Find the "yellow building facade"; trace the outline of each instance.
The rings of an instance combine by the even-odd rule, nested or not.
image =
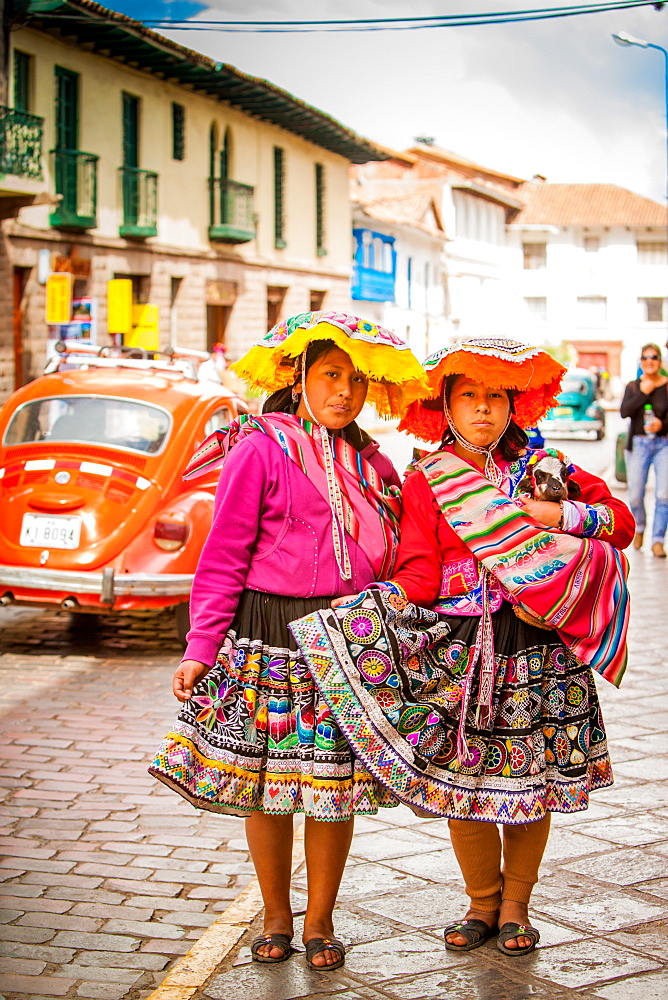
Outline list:
[[[7,105],[0,120],[8,153],[0,167],[0,208],[4,236],[0,268],[6,299],[0,306],[0,398],[41,371],[50,339],[82,332],[102,343],[111,342],[108,328],[108,282],[117,277],[131,280],[134,304],[158,306],[159,344],[205,349],[223,341],[230,359],[238,357],[280,317],[315,308],[345,309],[350,302],[351,224],[348,183],[349,163],[385,157],[383,151],[334,120],[265,81],[252,78],[170,42],[129,19],[85,0],[56,0],[48,5],[26,1],[22,22],[12,30]],[[46,291],[49,272],[72,274],[73,323],[62,328],[46,325]]]

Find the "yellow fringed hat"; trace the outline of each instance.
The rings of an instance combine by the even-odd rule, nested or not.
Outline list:
[[[354,316],[332,311],[319,311],[300,314],[276,325],[238,361],[231,366],[232,371],[254,388],[270,393],[292,384],[296,375],[295,364],[312,341],[331,340],[348,355],[357,370],[365,374],[369,380],[368,400],[382,417],[399,417],[413,401],[425,396],[429,390],[423,368],[406,344],[390,330]]]
[[[473,338],[450,346],[431,355],[424,363],[429,389],[424,397],[411,403],[398,428],[428,442],[440,442],[447,426],[442,397],[444,379],[449,375],[462,374],[491,388],[501,388],[514,391],[514,421],[522,428],[532,427],[555,403],[561,380],[566,369],[541,348],[533,347],[509,339]]]

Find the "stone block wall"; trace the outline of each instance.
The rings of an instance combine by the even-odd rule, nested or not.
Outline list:
[[[4,234],[0,229],[0,402],[1,404],[14,389],[14,347],[13,324],[13,291],[12,272],[9,255],[9,247]]]
[[[74,248],[79,257],[90,259],[90,279],[77,284],[77,293],[97,298],[97,331],[99,344],[110,344],[107,328],[107,282],[116,275],[144,275],[147,301],[159,306],[160,344],[163,349],[170,345],[205,350],[207,345],[207,302],[216,283],[236,286],[236,298],[229,314],[225,336],[230,361],[236,360],[268,330],[268,288],[286,289],[278,318],[310,311],[312,292],[324,292],[323,308],[350,312],[349,280],[346,275],[324,275],[293,267],[280,268],[257,265],[213,254],[203,255],[182,254],[153,246],[107,246],[81,239],[79,244],[67,235],[46,231],[37,238],[21,227],[9,225],[0,242],[0,402],[6,397],[14,388],[14,358],[12,312],[12,268],[19,267],[30,269],[24,297],[23,332],[23,382],[42,373],[46,358],[49,331],[45,319],[46,288],[37,281],[38,252],[48,248],[53,255],[69,256]],[[173,315],[172,291],[177,290]]]

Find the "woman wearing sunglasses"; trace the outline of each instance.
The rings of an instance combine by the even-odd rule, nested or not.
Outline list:
[[[655,481],[655,507],[652,528],[652,552],[655,557],[665,558],[664,540],[668,522],[668,379],[661,371],[661,350],[656,344],[650,343],[643,346],[641,353],[641,376],[627,384],[621,406],[621,416],[630,418],[626,447],[626,460],[630,507],[637,523],[633,546],[639,550],[643,544],[646,521],[645,490],[650,466],[654,465]]]

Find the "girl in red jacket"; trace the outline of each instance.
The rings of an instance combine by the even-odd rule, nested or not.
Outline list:
[[[447,950],[472,951],[498,932],[498,949],[512,957],[534,950],[540,933],[529,924],[528,905],[548,836],[551,813],[586,810],[590,790],[611,785],[612,773],[592,668],[618,684],[624,669],[628,606],[625,558],[617,551],[631,543],[635,526],[630,512],[598,478],[572,466],[580,499],[555,502],[534,499],[526,490],[534,466],[523,428],[533,425],[554,403],[563,369],[543,351],[506,340],[470,340],[437,353],[426,362],[432,397],[411,405],[400,427],[441,447],[415,464],[405,483],[398,564],[392,578],[350,599],[339,599],[334,610],[308,615],[291,625],[318,686],[354,752],[373,775],[416,811],[449,817],[452,843],[472,902],[465,917],[444,929]]]

